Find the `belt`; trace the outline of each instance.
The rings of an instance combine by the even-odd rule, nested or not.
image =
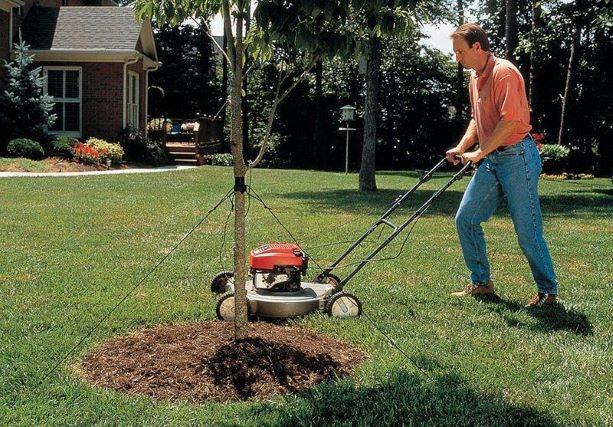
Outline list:
[[[512,147],[513,147],[518,144],[522,142],[520,141],[516,143],[511,145],[497,147],[495,151],[500,152],[502,152]],[[524,139],[531,136],[529,135],[531,134],[526,134],[526,136]],[[523,139],[522,140],[523,142]]]
[[[513,147],[518,144],[512,144],[514,145],[503,146],[496,148],[495,152],[503,152],[508,149]]]

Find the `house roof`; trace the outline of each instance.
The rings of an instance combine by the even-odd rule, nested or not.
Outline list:
[[[21,6],[24,4],[23,0],[0,0],[0,10],[3,10],[7,12],[10,12],[12,7],[16,7]]]
[[[30,9],[23,25],[23,37],[32,50],[69,51],[135,51],[142,31],[150,28],[150,24],[138,22],[132,8],[111,6],[107,7],[66,7],[56,8],[36,6]],[[156,60],[155,46],[151,47],[143,46],[145,54]]]

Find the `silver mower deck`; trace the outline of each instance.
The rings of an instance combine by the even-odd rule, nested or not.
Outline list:
[[[327,297],[331,296],[334,291],[334,286],[330,284],[311,283],[305,282],[301,283],[301,290],[294,292],[276,292],[260,289],[256,289],[253,284],[252,278],[247,278],[246,285],[249,314],[265,317],[278,318],[282,318],[306,315],[315,311],[324,309],[325,301]],[[223,303],[220,309],[225,320],[229,320],[234,317],[234,303],[233,298],[228,303],[226,308]],[[234,293],[234,282],[231,278],[226,285],[226,292]]]

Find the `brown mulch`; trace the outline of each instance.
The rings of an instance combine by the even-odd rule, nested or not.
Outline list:
[[[42,172],[48,173],[55,172],[78,172],[95,171],[108,170],[107,166],[99,165],[87,165],[56,157],[49,157],[39,161],[43,163]],[[14,162],[11,162],[5,165],[0,165],[0,172],[29,172],[29,170],[24,169],[23,165],[19,163],[19,160]],[[124,169],[134,167],[123,164],[121,165],[114,165],[109,169]]]
[[[95,350],[86,357],[79,369],[81,376],[94,385],[113,389],[133,395],[144,395],[159,400],[186,401],[197,403],[208,401],[224,402],[265,398],[277,394],[296,392],[310,387],[320,382],[350,375],[356,366],[366,358],[364,353],[348,344],[294,325],[280,325],[263,322],[249,324],[250,331],[248,339],[234,341],[234,324],[222,322],[179,325],[167,325],[135,331],[125,336],[114,338]]]

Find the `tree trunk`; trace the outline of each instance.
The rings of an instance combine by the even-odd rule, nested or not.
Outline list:
[[[246,159],[251,159],[252,149],[249,139],[249,111],[246,94],[248,89],[247,84],[247,78],[245,77],[243,81],[243,90],[245,94],[241,99],[242,106],[243,128],[243,154]],[[250,31],[251,1],[245,3],[246,10],[245,15],[247,19],[245,22],[245,35]],[[249,59],[245,57],[244,69],[248,69],[250,65]]]
[[[223,100],[222,98],[222,103],[226,103],[222,109],[221,116],[221,122],[225,128],[226,121],[228,90],[228,62],[226,56],[222,54],[222,89],[221,89]],[[223,37],[222,45],[224,52],[228,52],[227,41],[228,40],[225,33]],[[229,145],[227,140],[224,136],[223,141],[223,152],[227,152],[229,149]]]
[[[516,0],[506,0],[506,11],[505,34],[506,45],[505,56],[506,60],[514,61],[514,53],[517,46],[518,41],[517,32],[517,5]]]
[[[232,62],[233,74],[231,94],[231,133],[230,144],[233,158],[235,182],[234,195],[235,199],[234,258],[235,314],[235,339],[241,339],[247,336],[248,310],[245,285],[246,279],[245,228],[245,185],[244,181],[246,169],[243,157],[243,131],[241,97],[242,90],[243,72],[242,60],[244,48],[243,43],[243,16],[239,13],[236,19],[235,35],[233,37],[231,31],[230,9],[228,0],[222,0],[226,36],[230,41],[229,46],[230,58]]]
[[[529,104],[531,112],[531,121],[534,127],[540,130],[540,124],[539,109],[537,105],[537,98],[536,94],[538,90],[538,81],[537,81],[540,68],[539,50],[537,47],[538,34],[542,24],[542,15],[541,0],[532,0],[532,8],[531,27],[530,40],[529,77],[528,90]]]
[[[323,132],[324,128],[323,124],[324,120],[324,107],[322,102],[323,94],[322,86],[323,74],[323,64],[320,58],[315,65],[315,94],[314,98],[315,116],[313,135],[313,140],[311,166],[314,168],[322,164],[319,160],[321,146],[323,139]]]
[[[362,153],[361,166],[359,176],[359,187],[360,191],[377,191],[375,176],[375,160],[378,118],[379,104],[378,99],[381,56],[381,40],[374,36],[368,43],[367,71],[366,76],[366,92],[364,122],[364,132]]]
[[[464,67],[459,63],[457,64],[456,81],[456,100],[455,104],[456,112],[456,122],[459,128],[463,128],[464,124],[463,112],[466,95],[465,90],[465,84]],[[464,24],[464,9],[463,0],[457,0],[458,16],[458,25]]]
[[[564,94],[562,98],[561,114],[559,131],[558,140],[557,144],[562,144],[565,116],[570,88],[570,84],[572,76],[574,59],[577,40],[577,36],[573,35],[573,39],[571,45],[568,66]]]

